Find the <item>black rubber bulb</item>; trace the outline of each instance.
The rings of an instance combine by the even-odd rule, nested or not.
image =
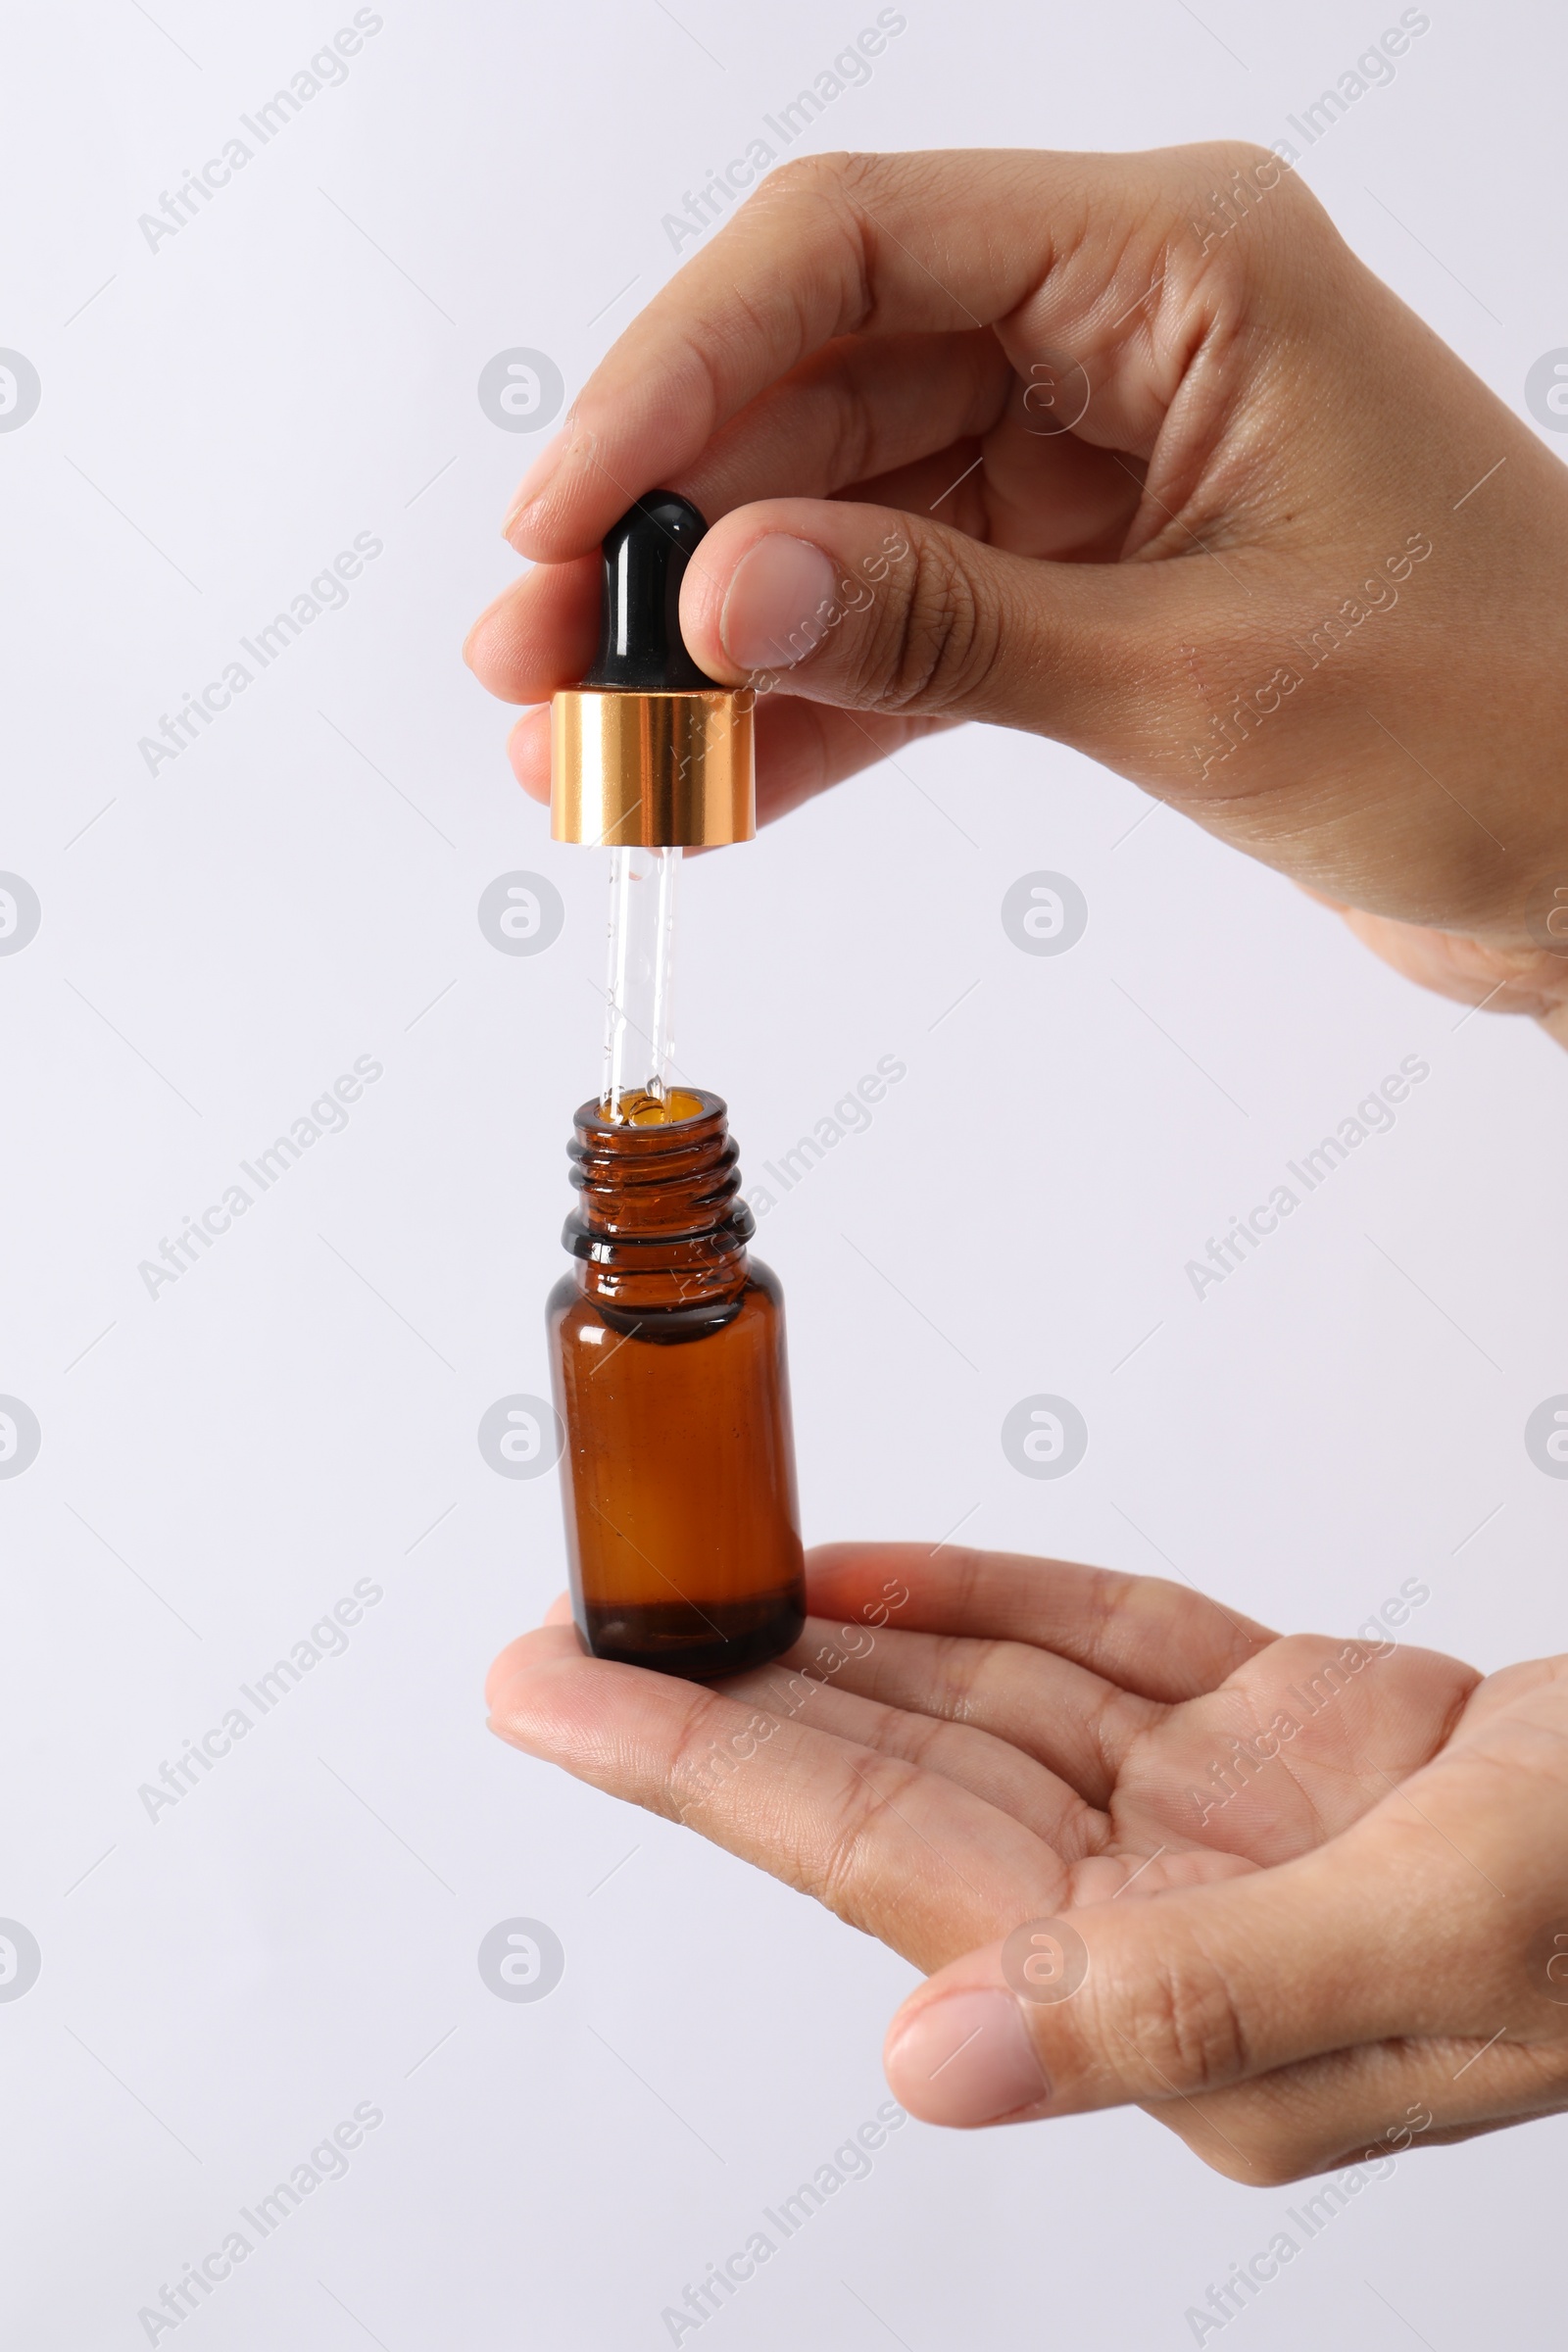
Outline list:
[[[593,662],[580,683],[586,687],[654,693],[712,689],[717,684],[697,667],[681,637],[678,612],[681,581],[691,556],[708,529],[703,516],[690,502],[670,491],[652,491],[636,502],[603,539],[602,633]]]

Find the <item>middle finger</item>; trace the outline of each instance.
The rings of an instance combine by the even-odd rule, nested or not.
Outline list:
[[[782,1662],[831,1672],[836,1687],[912,1715],[976,1727],[1033,1758],[1097,1809],[1107,1806],[1132,1741],[1166,1716],[1164,1705],[1125,1690],[1050,1650],[1009,1640],[965,1638],[903,1628],[873,1632],[866,1626],[842,1626],[837,1640],[831,1623],[808,1620],[806,1632]]]

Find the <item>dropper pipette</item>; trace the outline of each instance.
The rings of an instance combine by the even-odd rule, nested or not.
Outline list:
[[[632,1102],[666,1104],[674,1082],[673,984],[677,893],[682,851],[675,846],[650,849],[614,849],[612,854],[605,1061],[601,1104],[612,1116]]]
[[[755,833],[752,695],[720,688],[697,666],[679,634],[679,594],[685,568],[707,527],[691,503],[669,491],[656,491],[637,501],[605,537],[600,644],[593,664],[579,685],[555,695],[552,721],[552,837],[612,850],[603,1111],[612,1121],[662,1122],[686,1115],[674,1061],[672,1001],[676,900],[681,850],[749,841]]]

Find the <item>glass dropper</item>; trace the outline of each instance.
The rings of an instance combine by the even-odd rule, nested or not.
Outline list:
[[[673,984],[676,908],[681,851],[679,847],[612,850],[604,1075],[600,1106],[612,1121],[650,1122],[669,1116],[674,1075]]]
[[[703,1098],[676,1083],[672,1011],[675,907],[682,848],[713,848],[755,838],[753,695],[722,688],[698,667],[680,636],[680,581],[708,527],[691,501],[670,490],[655,490],[634,502],[602,542],[601,628],[594,660],[577,686],[558,690],[552,701],[552,837],[610,850],[612,866],[604,1063],[600,1114],[611,1123],[662,1124],[698,1115]]]

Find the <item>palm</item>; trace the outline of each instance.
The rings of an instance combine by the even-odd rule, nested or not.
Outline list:
[[[1211,1877],[1233,1869],[1275,1865],[1319,1846],[1354,1823],[1440,1750],[1455,1709],[1477,1678],[1457,1661],[1428,1651],[1380,1652],[1376,1646],[1302,1635],[1271,1641],[1209,1693],[1166,1708],[1123,1757],[1108,1810],[1115,1850],[1148,1852],[1151,1837],[1166,1838],[1179,1877]]]
[[[927,1971],[1005,1935],[1024,1919],[1264,1869],[1300,1855],[1348,1828],[1439,1750],[1477,1678],[1470,1668],[1426,1650],[1382,1654],[1310,1635],[1282,1640],[1179,1586],[1058,1563],[903,1546],[845,1545],[813,1555],[810,1624],[791,1656],[713,1690],[583,1658],[569,1624],[559,1620],[514,1645],[496,1674],[509,1685],[527,1666],[529,1744],[600,1785],[679,1819],[819,1899]]]

